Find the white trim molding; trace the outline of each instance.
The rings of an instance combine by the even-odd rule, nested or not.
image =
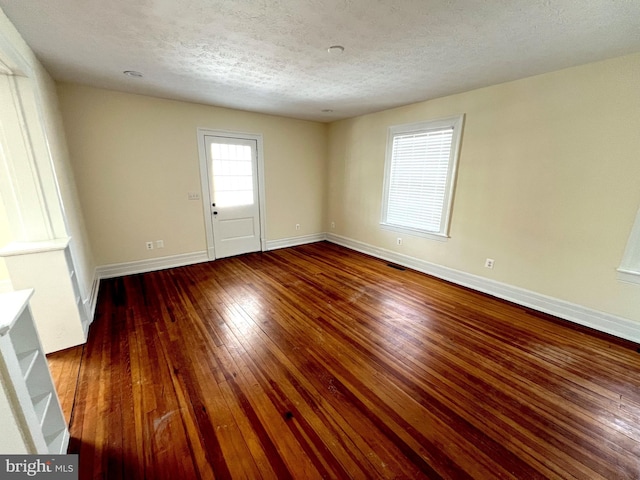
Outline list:
[[[550,314],[563,319],[606,333],[638,343],[640,343],[640,325],[632,320],[599,311],[566,301],[457,270],[377,247],[352,239],[329,233],[325,236],[327,241],[403,266],[494,296],[534,310]]]
[[[627,243],[622,261],[620,266],[617,270],[618,274],[618,280],[630,283],[640,284],[640,208],[639,208]]]
[[[266,249],[267,251],[290,247],[306,244],[318,242],[326,240],[327,236],[325,233],[318,233],[320,234],[315,234],[303,236],[293,237],[283,239],[267,241],[266,244]]]
[[[630,270],[626,270],[622,268],[617,268],[617,279],[623,282],[636,284],[640,284],[640,271]]]
[[[4,73],[5,75],[8,69],[9,74],[29,77],[33,77],[32,69],[29,63],[14,45],[13,41],[8,38],[5,32],[0,31],[0,62],[2,62]]]
[[[83,300],[87,314],[88,322],[86,326],[87,332],[91,323],[92,323],[95,317],[95,313],[96,309],[100,283],[100,278],[98,274],[97,267],[94,272],[90,294],[89,292],[89,297]]]
[[[100,266],[96,268],[96,277],[98,280],[123,276],[141,273],[146,273],[154,271],[200,263],[210,261],[206,251],[200,252],[196,252],[136,261]],[[97,298],[97,287],[95,294]]]

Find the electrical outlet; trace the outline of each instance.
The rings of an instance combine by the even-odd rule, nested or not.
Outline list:
[[[335,229],[335,222],[331,222],[331,229]]]
[[[153,242],[146,242],[146,249],[148,250],[152,250],[154,249],[154,245]]]
[[[191,200],[200,200],[200,193],[198,192],[188,192],[188,199]]]
[[[402,238],[398,237],[396,241],[397,245],[402,245],[403,243],[403,242]]]
[[[163,240],[157,240],[156,243],[156,248],[161,249],[159,248],[164,248],[164,244]]]
[[[490,258],[486,258],[485,263],[485,267],[491,269],[495,268],[494,267],[494,264],[495,260]]]
[[[296,224],[295,226],[296,230],[300,230],[300,224]]]

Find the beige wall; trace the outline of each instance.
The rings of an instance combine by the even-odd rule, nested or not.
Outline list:
[[[2,198],[0,198],[0,248],[5,246],[12,241],[12,237]],[[4,259],[0,258],[0,291],[2,291],[2,286],[3,282],[9,280],[9,276]]]
[[[266,191],[266,239],[273,240],[324,232],[323,202],[326,186],[326,125],[317,123],[92,88],[71,84],[59,84],[58,90],[71,156],[90,237],[98,266],[203,251],[206,245],[202,202],[188,200],[188,192],[201,192],[196,128],[219,129],[263,135]],[[164,240],[165,249],[146,251],[145,241]],[[301,224],[301,230],[295,230],[295,223]]]
[[[0,9],[0,32],[10,48],[16,51],[25,61],[31,69],[31,81],[34,94],[39,101],[43,125],[57,180],[61,199],[65,213],[67,230],[72,239],[75,261],[83,297],[86,301],[90,293],[95,267],[93,256],[84,224],[82,208],[79,201],[75,185],[74,177],[69,160],[61,117],[58,108],[58,103],[55,83],[39,62],[32,51],[5,15]]]
[[[630,319],[640,321],[640,287],[619,282],[616,275],[640,200],[640,54],[578,67],[334,123],[329,127],[327,222],[336,221],[334,233],[369,244]],[[394,125],[438,118],[462,113],[466,114],[450,234],[451,238],[445,242],[403,235],[404,245],[396,247],[395,238],[400,235],[379,228],[387,127]],[[486,257],[495,258],[494,270],[483,268]]]

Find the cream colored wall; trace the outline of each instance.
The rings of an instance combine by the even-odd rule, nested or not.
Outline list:
[[[24,55],[25,52],[30,53],[30,51],[20,36],[2,10],[0,8],[0,29],[13,47],[18,49]],[[2,198],[0,198],[0,248],[5,246],[13,240],[13,238]],[[4,285],[9,279],[9,274],[4,259],[0,258],[0,281]],[[0,287],[0,291],[4,290],[4,287]]]
[[[0,248],[5,246],[12,241],[12,237],[2,198],[0,198]],[[2,286],[5,282],[9,280],[9,276],[4,259],[0,258],[0,291],[2,291]]]
[[[411,256],[640,322],[640,287],[619,282],[616,275],[640,200],[640,55],[633,55],[517,81],[333,123],[329,130],[327,222],[336,221],[336,234]],[[394,125],[438,118],[462,113],[466,114],[449,241],[442,242],[403,235],[403,246],[396,246],[397,234],[379,228],[387,127]],[[483,268],[486,257],[495,258],[494,270]]]
[[[24,59],[31,69],[33,74],[30,78],[34,94],[39,100],[42,120],[57,179],[61,200],[65,211],[67,231],[72,238],[75,261],[83,297],[86,301],[90,293],[95,269],[93,256],[84,224],[82,208],[78,198],[74,177],[69,159],[64,132],[58,106],[56,87],[54,82],[4,13],[0,9],[0,30],[3,36],[13,49]]]
[[[323,201],[326,185],[326,125],[317,123],[98,89],[71,84],[59,84],[58,90],[71,156],[90,237],[98,266],[201,251],[206,249],[202,201],[188,201],[188,192],[201,192],[197,138],[197,127],[263,134],[266,193],[266,239],[273,240],[324,232]],[[163,240],[166,248],[146,251],[145,241]],[[301,224],[301,230],[295,231],[295,223]]]

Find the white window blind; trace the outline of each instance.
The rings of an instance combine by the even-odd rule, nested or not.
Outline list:
[[[382,222],[384,226],[410,230],[419,233],[439,235],[446,235],[457,155],[459,132],[462,118],[390,128],[385,185],[385,199]]]

